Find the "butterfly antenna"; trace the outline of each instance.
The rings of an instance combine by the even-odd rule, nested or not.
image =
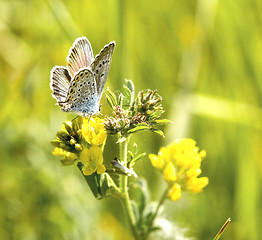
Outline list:
[[[76,120],[79,116],[80,115],[77,116],[70,121],[72,121]]]
[[[91,114],[89,117],[88,115],[88,130],[89,128],[89,123],[91,118]]]

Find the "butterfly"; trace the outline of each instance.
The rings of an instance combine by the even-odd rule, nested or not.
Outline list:
[[[94,57],[91,45],[86,37],[81,37],[76,39],[71,48],[67,57],[68,64],[66,67],[60,66],[56,66],[52,68],[50,76],[50,87],[52,91],[52,97],[56,99],[58,105],[61,106],[62,111],[67,112],[72,112],[84,117],[89,117],[100,112],[100,101],[107,78],[115,45],[114,40],[108,44]]]

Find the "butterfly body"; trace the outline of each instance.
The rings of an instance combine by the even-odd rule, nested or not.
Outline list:
[[[111,62],[112,55],[114,50],[115,42],[111,42],[105,46],[94,59],[91,46],[88,40],[84,37],[76,39],[67,58],[68,63],[67,67],[56,66],[51,70],[50,85],[51,89],[53,92],[52,96],[57,100],[57,104],[61,106],[63,112],[73,112],[85,117],[91,116],[99,113],[100,108],[99,104],[107,78]]]

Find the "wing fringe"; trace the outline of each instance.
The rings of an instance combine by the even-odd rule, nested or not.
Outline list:
[[[81,37],[76,39],[69,51],[69,54],[67,58],[68,64],[68,69],[72,77],[74,77],[79,70],[86,67],[90,66],[90,65],[94,58],[92,48],[90,43],[86,37]]]

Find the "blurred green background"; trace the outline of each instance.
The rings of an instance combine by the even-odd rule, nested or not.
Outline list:
[[[115,199],[95,200],[76,167],[61,167],[59,160],[52,156],[50,142],[65,119],[71,119],[75,116],[61,112],[51,95],[49,84],[50,69],[55,65],[66,65],[66,57],[73,42],[78,36],[87,36],[91,43],[95,54],[112,39],[117,43],[114,54],[107,84],[113,91],[121,89],[125,78],[133,80],[137,91],[148,88],[157,90],[163,98],[163,105],[166,111],[165,117],[176,123],[163,129],[167,135],[165,139],[149,133],[139,133],[132,139],[138,143],[139,152],[157,153],[159,147],[167,144],[176,138],[189,137],[197,140],[199,148],[207,150],[207,156],[203,162],[203,176],[209,176],[210,183],[201,194],[184,194],[179,202],[166,202],[166,208],[162,215],[188,236],[197,239],[212,239],[227,218],[231,217],[232,221],[222,238],[231,240],[262,239],[262,215],[261,180],[262,174],[261,149],[262,113],[262,2],[258,0],[244,0],[234,1],[220,0],[165,1],[115,0],[110,1],[28,0],[0,0],[0,99],[1,103],[0,120],[0,239],[132,239],[126,229],[119,202]],[[160,175],[151,166],[146,156],[135,170],[148,179],[153,201],[157,200],[165,186]],[[113,138],[109,137],[104,153],[105,161],[109,162],[118,153]],[[102,114],[108,114],[108,106],[103,105]],[[107,103],[103,97],[102,103]]]

